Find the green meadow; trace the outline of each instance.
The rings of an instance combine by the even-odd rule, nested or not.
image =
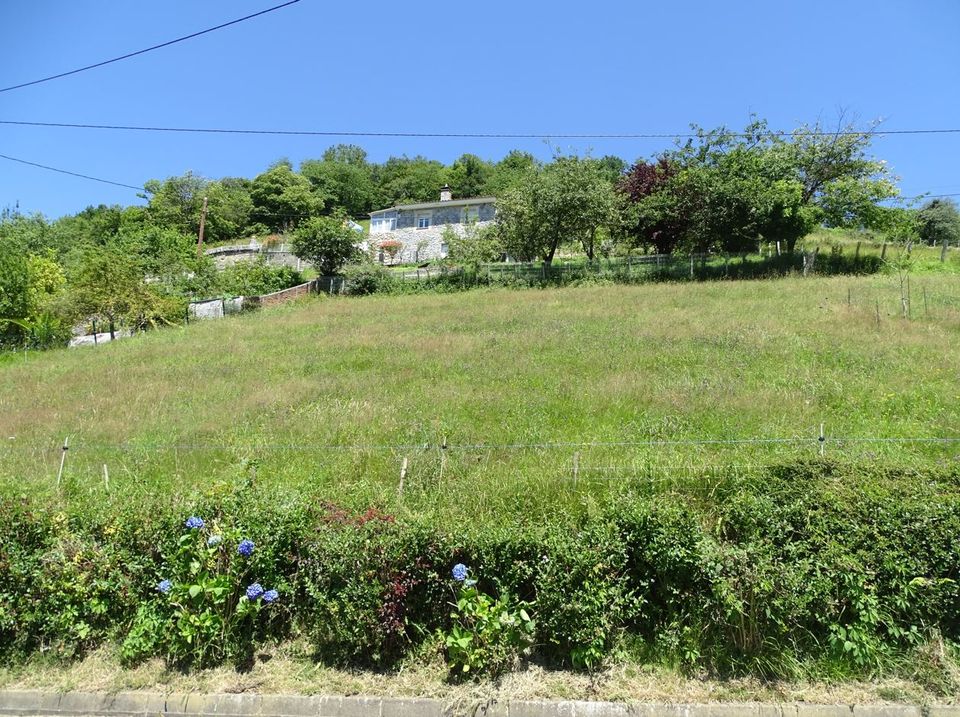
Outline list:
[[[162,330],[100,347],[9,355],[0,364],[0,490],[94,501],[184,495],[216,482],[254,473],[259,484],[305,489],[352,506],[401,502],[413,509],[470,510],[476,515],[550,509],[574,488],[602,495],[622,487],[700,481],[713,470],[740,471],[819,455],[821,423],[825,457],[917,467],[956,461],[960,429],[960,286],[952,275],[915,275],[911,287],[910,319],[905,319],[897,275],[791,279],[764,281],[599,285],[533,290],[489,289],[462,293],[317,299],[234,318]]]

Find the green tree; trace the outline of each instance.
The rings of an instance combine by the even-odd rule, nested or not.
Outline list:
[[[321,214],[328,199],[327,195],[314,192],[310,182],[303,176],[294,172],[289,162],[281,161],[256,177],[251,183],[250,192],[252,204],[251,220],[259,223],[273,231],[286,231],[292,229],[305,220]]]
[[[442,235],[443,242],[447,244],[448,252],[446,259],[448,263],[461,266],[477,272],[483,264],[498,261],[503,253],[503,248],[501,238],[494,225],[479,226],[475,224],[471,224],[464,227],[462,232],[458,232],[449,225],[444,228]]]
[[[293,253],[300,258],[310,262],[321,275],[328,276],[337,274],[345,264],[357,257],[358,251],[355,246],[359,235],[347,226],[345,218],[341,215],[326,217],[314,217],[301,224],[294,232],[292,247]]]
[[[342,208],[350,216],[356,218],[364,217],[375,208],[378,196],[372,168],[366,161],[366,154],[361,148],[350,145],[338,145],[329,149],[325,152],[322,160],[307,160],[301,163],[300,172],[310,183],[316,193],[321,196],[329,196],[333,208]]]
[[[522,180],[504,192],[498,201],[497,222],[505,251],[514,258],[525,260],[539,258],[550,264],[562,242],[579,242],[590,260],[594,258],[598,228],[612,225],[616,222],[615,209],[616,205],[613,187],[608,181],[599,162],[590,158],[558,155],[547,167],[530,169]]]
[[[753,120],[743,132],[735,133],[723,128],[707,131],[697,127],[696,138],[659,156],[657,164],[638,163],[631,170],[622,186],[638,205],[638,234],[655,239],[656,232],[664,231],[672,235],[668,247],[678,246],[691,250],[720,249],[733,252],[748,250],[760,239],[784,241],[788,251],[819,222],[832,226],[878,226],[883,219],[880,201],[895,196],[897,191],[884,164],[865,155],[875,129],[860,130],[844,123],[834,132],[826,132],[820,124],[800,126],[789,138],[769,130],[765,121]]]
[[[523,181],[529,172],[537,167],[539,163],[532,154],[518,150],[511,150],[503,159],[495,164],[488,176],[485,184],[480,193],[487,196],[499,196],[508,189]]]
[[[27,332],[26,320],[29,318],[31,285],[29,267],[24,244],[17,237],[0,234],[0,345],[17,345],[22,342]]]
[[[164,324],[173,324],[183,313],[183,301],[164,293],[161,287],[146,283],[142,268],[135,257],[115,246],[85,249],[74,264],[68,278],[69,306],[74,317],[81,320],[90,317],[100,317],[108,322],[112,333],[119,324],[137,330]]]
[[[411,157],[389,157],[386,163],[377,167],[375,174],[379,192],[379,205],[384,206],[391,206],[399,204],[437,201],[441,187],[447,183],[447,170],[441,163],[421,156]]]
[[[464,198],[481,196],[493,172],[493,166],[488,162],[473,154],[463,154],[453,163],[448,172],[448,177],[447,181],[455,198]]]
[[[948,199],[935,198],[931,200],[918,210],[919,236],[925,242],[931,245],[947,245],[960,243],[960,214],[955,203]]]

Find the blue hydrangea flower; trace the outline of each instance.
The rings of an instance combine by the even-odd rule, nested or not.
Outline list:
[[[203,520],[199,517],[195,516],[190,516],[185,522],[185,526],[189,529],[199,529],[203,528],[205,524]]]
[[[238,554],[247,557],[251,555],[254,549],[255,545],[254,541],[247,539],[243,539],[239,544],[237,550]]]
[[[277,590],[273,589],[264,592],[262,596],[263,601],[267,603],[271,603],[278,599],[279,595]]]
[[[164,578],[157,586],[157,590],[166,595],[172,588],[172,584],[170,580]]]
[[[262,586],[258,583],[253,583],[247,587],[246,591],[246,595],[249,600],[255,600],[259,598],[264,594],[264,590]]]
[[[222,541],[222,536],[218,535],[211,535],[207,541],[207,546],[212,548],[218,546]]]
[[[461,563],[457,563],[452,570],[452,575],[455,580],[462,582],[466,579],[468,574],[468,570],[467,566]]]

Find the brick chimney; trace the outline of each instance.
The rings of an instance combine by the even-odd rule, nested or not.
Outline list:
[[[452,201],[452,191],[449,185],[444,184],[440,191],[440,201],[443,202]]]

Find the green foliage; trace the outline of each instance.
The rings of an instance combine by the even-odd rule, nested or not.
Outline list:
[[[315,217],[308,220],[296,229],[293,236],[292,250],[295,255],[311,263],[320,275],[329,276],[337,274],[343,266],[357,256],[356,244],[359,238],[358,234],[349,227],[342,215],[327,217]]]
[[[439,190],[446,182],[446,169],[442,163],[419,156],[413,158],[403,157],[391,157],[383,164],[376,167],[375,176],[380,189],[380,204],[385,207],[399,204],[436,201],[439,195]]]
[[[957,209],[956,203],[948,199],[932,199],[918,210],[918,232],[921,239],[925,242],[932,245],[960,245],[960,213]]]
[[[256,296],[274,292],[304,283],[304,279],[301,273],[290,267],[269,265],[263,258],[256,261],[243,261],[235,263],[222,271],[217,278],[217,288],[226,295],[239,296]]]
[[[377,209],[378,191],[373,174],[373,166],[367,163],[365,150],[355,145],[336,145],[325,152],[322,160],[308,160],[301,163],[299,172],[309,180],[315,191],[323,196],[329,196],[334,207],[341,208],[349,216],[357,218],[366,216],[370,211]]]
[[[535,632],[535,624],[528,612],[529,604],[515,600],[504,590],[496,599],[480,591],[475,580],[469,577],[461,582],[458,596],[450,615],[451,625],[444,637],[448,666],[455,677],[470,675],[476,677],[483,675],[495,677],[513,666],[524,650],[532,645]]]
[[[70,314],[78,319],[99,315],[112,325],[121,324],[135,330],[175,323],[183,315],[184,305],[182,300],[167,293],[158,285],[145,282],[143,268],[134,257],[118,248],[89,248],[82,252],[70,269],[68,298]]]
[[[384,292],[388,292],[395,287],[396,283],[388,270],[379,264],[368,260],[346,265],[342,270],[347,284],[347,293],[358,296]]]
[[[638,205],[634,234],[638,242],[650,242],[669,249],[739,252],[753,249],[760,240],[783,242],[788,252],[819,223],[840,227],[879,227],[884,214],[880,202],[898,193],[885,164],[865,155],[873,136],[873,126],[859,132],[853,125],[845,125],[832,134],[819,124],[799,127],[789,138],[769,130],[765,121],[753,120],[742,133],[733,133],[724,128],[706,131],[697,127],[697,138],[658,157],[659,176],[651,176],[651,165],[641,162],[633,167],[621,187]]]
[[[500,235],[494,225],[466,225],[459,232],[448,225],[444,229],[442,233],[442,241],[448,246],[447,263],[464,267],[474,272],[479,272],[483,264],[498,261],[503,253]]]
[[[187,527],[177,542],[175,551],[163,556],[160,570],[163,580],[157,584],[158,601],[141,606],[129,636],[122,647],[125,660],[133,662],[160,651],[172,665],[201,667],[230,659],[239,664],[250,661],[256,642],[261,612],[275,609],[276,593],[269,593],[259,584],[252,555],[257,549],[239,530],[214,526]],[[241,552],[244,539],[250,547],[249,555]]]
[[[450,186],[454,198],[465,198],[481,196],[493,174],[493,166],[476,155],[472,154],[463,154],[451,165],[447,173],[447,182]]]
[[[579,242],[589,259],[593,259],[597,232],[602,227],[610,226],[616,221],[615,210],[616,205],[612,186],[606,179],[602,165],[594,159],[558,155],[551,164],[542,169],[536,168],[529,169],[523,180],[507,190],[497,200],[497,222],[505,251],[513,258],[526,261],[539,258],[550,264],[562,242]]]
[[[580,529],[574,541],[568,536],[552,534],[544,542],[542,556],[538,564],[537,587],[538,642],[547,656],[562,664],[568,664],[581,669],[594,669],[600,665],[620,636],[622,628],[642,603],[642,599],[622,577],[627,565],[627,555],[624,544],[611,526],[592,524]]]
[[[727,470],[710,490],[651,493],[638,482],[586,511],[566,510],[536,523],[510,522],[477,531],[433,515],[397,517],[376,508],[355,511],[319,500],[316,494],[252,491],[248,481],[231,490],[218,485],[192,507],[209,518],[203,528],[183,528],[184,506],[130,505],[106,517],[100,503],[61,514],[22,499],[0,502],[0,649],[9,660],[44,649],[67,659],[108,642],[121,642],[124,659],[131,663],[156,654],[181,667],[248,662],[258,646],[296,631],[308,637],[319,659],[342,665],[391,668],[439,638],[454,676],[503,673],[528,649],[545,662],[595,669],[620,647],[632,644],[646,659],[719,672],[775,678],[826,669],[838,675],[869,676],[892,668],[931,640],[960,640],[960,592],[956,579],[960,502],[955,470],[931,470],[922,475],[819,460],[771,466],[752,479]],[[490,588],[465,579],[449,609],[450,563],[467,555]],[[253,582],[280,591],[276,603],[246,595]],[[237,550],[244,537],[256,543],[248,556]]]
[[[321,194],[314,190],[307,178],[294,172],[288,162],[283,161],[278,163],[252,180],[250,187],[250,196],[252,203],[251,221],[258,222],[273,231],[290,230],[310,218],[321,214],[328,199],[325,194]]]

